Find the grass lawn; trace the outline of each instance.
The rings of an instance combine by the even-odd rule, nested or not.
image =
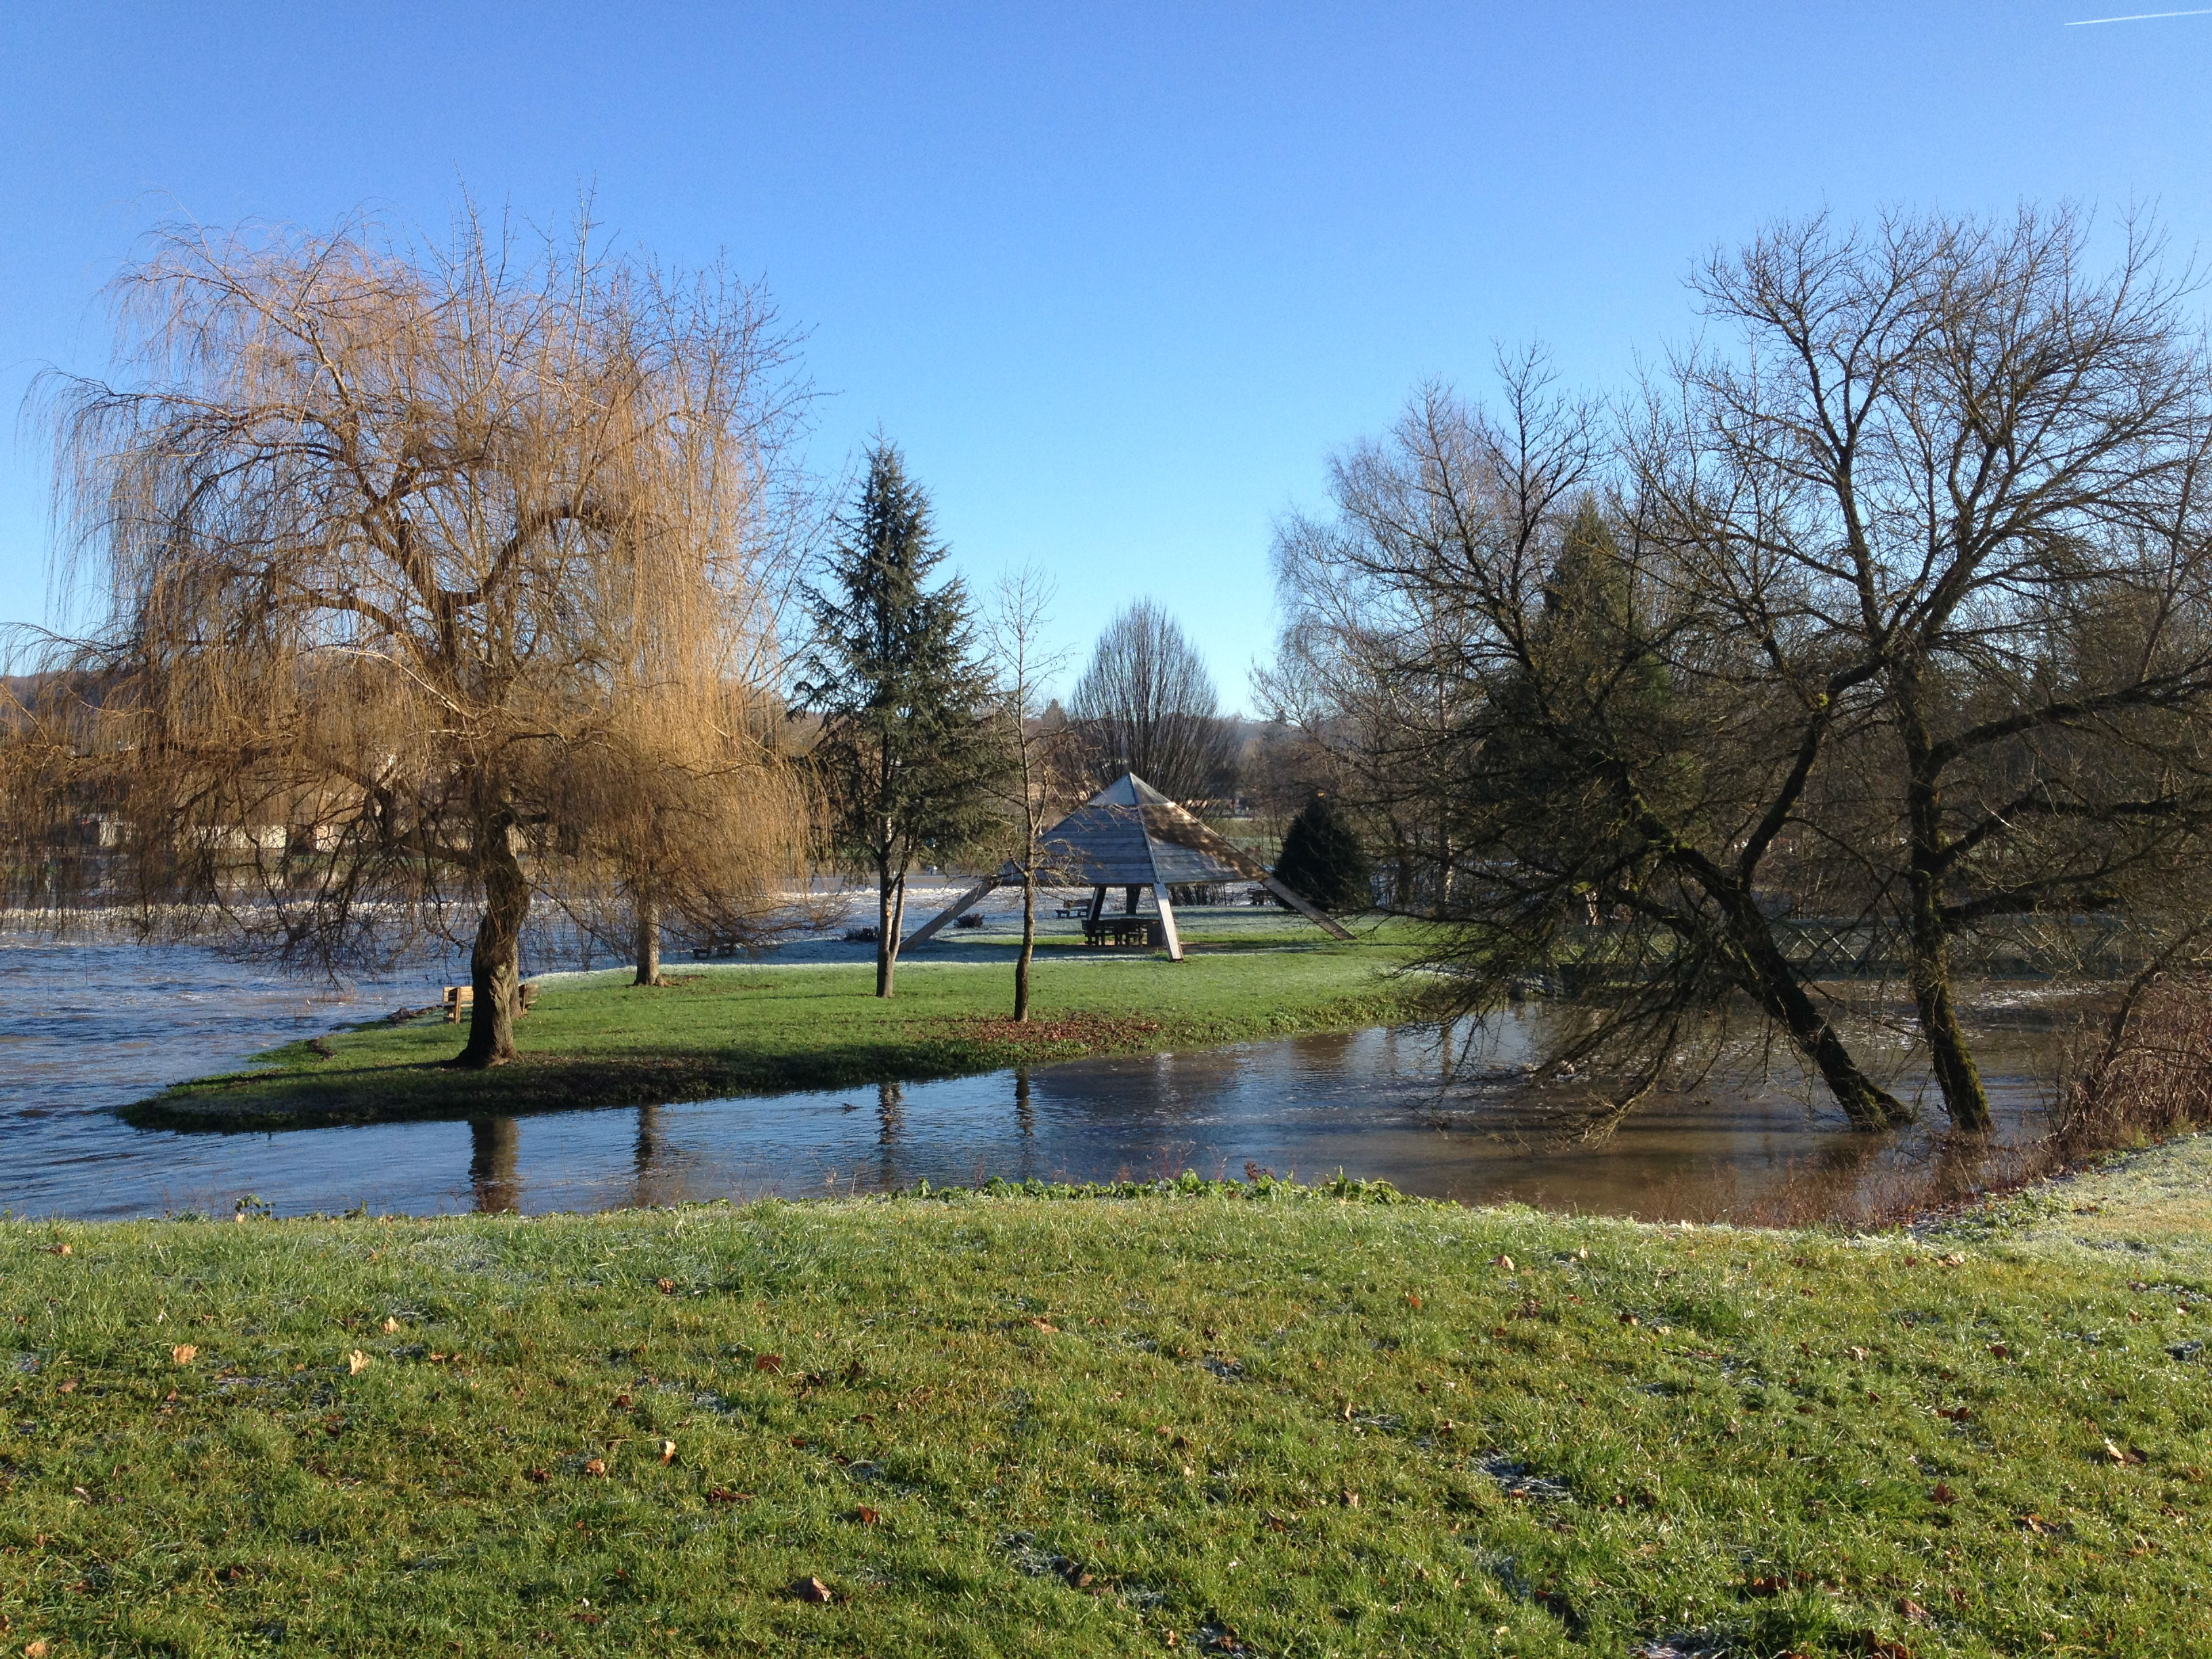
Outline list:
[[[435,1015],[393,1024],[381,1023],[274,1050],[252,1071],[184,1084],[125,1113],[143,1127],[264,1127],[669,1102],[743,1092],[930,1079],[1094,1054],[1192,1048],[1389,1022],[1412,1012],[1413,983],[1389,976],[1407,950],[1390,942],[1276,945],[1248,930],[1215,951],[1194,951],[1180,965],[1157,956],[1103,956],[1056,949],[1036,966],[1030,1024],[1011,1023],[1012,961],[912,961],[901,967],[895,999],[875,998],[872,966],[852,962],[674,969],[678,983],[657,989],[627,985],[624,975],[549,981],[535,1011],[516,1029],[522,1060],[488,1073],[442,1070],[464,1034]]]
[[[1154,1190],[1118,1197],[969,1195],[553,1218],[0,1224],[0,1623],[9,1654],[909,1654],[1609,1655],[2178,1655],[2209,1652],[2212,1249],[2202,1231],[2212,1139],[2176,1145],[1926,1238],[1680,1230],[1260,1188]]]

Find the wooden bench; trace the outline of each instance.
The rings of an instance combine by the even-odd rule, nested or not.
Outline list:
[[[1086,947],[1110,944],[1117,946],[1156,945],[1160,943],[1158,921],[1154,918],[1125,916],[1103,917],[1095,922],[1085,919],[1084,929]]]
[[[464,1011],[473,1011],[473,985],[453,985],[443,988],[443,1003],[447,1023],[459,1023]],[[518,1017],[528,1014],[537,998],[538,988],[535,983],[525,982],[518,986],[515,997],[514,1014]]]

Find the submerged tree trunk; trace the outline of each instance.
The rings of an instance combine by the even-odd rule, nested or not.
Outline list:
[[[471,952],[472,1006],[469,1036],[462,1052],[450,1063],[463,1068],[485,1068],[514,1060],[514,1021],[519,994],[519,945],[529,901],[528,886],[509,842],[511,819],[501,813],[478,830],[477,842],[484,890],[484,906]]]
[[[648,987],[660,985],[660,907],[657,900],[641,896],[635,904],[635,969],[634,985]]]
[[[1936,745],[1922,713],[1919,675],[1909,663],[1900,666],[1896,680],[1901,729],[1909,769],[1905,803],[1909,847],[1907,940],[1908,973],[1921,1031],[1929,1048],[1932,1069],[1954,1127],[1970,1131],[1987,1130],[1992,1120],[1986,1091],[1958,1014],[1952,983],[1948,933],[1942,911],[1943,872],[1946,859]]]
[[[1784,1026],[1795,1048],[1814,1066],[1855,1129],[1874,1133],[1911,1121],[1911,1109],[1865,1075],[1833,1027],[1808,996],[1747,892],[1738,892],[1730,904],[1731,931],[1740,962],[1747,971],[1749,986],[1768,1014]]]
[[[1917,767],[1908,793],[1908,832],[1911,839],[1908,893],[1910,909],[1907,929],[1908,974],[1922,1034],[1929,1047],[1932,1070],[1954,1128],[1979,1132],[1990,1127],[1991,1115],[1985,1088],[1960,1021],[1953,989],[1948,933],[1942,912],[1943,851],[1940,799],[1935,783]]]
[[[1802,989],[1793,982],[1787,988],[1780,1014],[1798,1048],[1809,1058],[1856,1130],[1875,1132],[1898,1127],[1911,1121],[1911,1109],[1864,1075],[1832,1024],[1820,1014]]]
[[[1036,933],[1036,879],[1033,857],[1024,871],[1022,939],[1016,962],[1013,1020],[1018,1023],[1027,1021],[1029,1015],[1030,973]]]

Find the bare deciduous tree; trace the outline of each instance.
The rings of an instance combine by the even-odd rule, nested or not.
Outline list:
[[[1209,794],[1229,761],[1227,744],[1218,714],[1218,696],[1202,660],[1175,621],[1149,600],[1139,600],[1108,624],[1072,697],[1068,709],[1092,748],[1094,770],[1102,783],[1133,771],[1175,799],[1193,799]]]
[[[2203,342],[2182,311],[2185,284],[2159,272],[2157,240],[2130,224],[2116,264],[2092,267],[2087,223],[2075,213],[2023,210],[2009,223],[1896,215],[1868,229],[1840,229],[1822,218],[1778,227],[1706,268],[1697,284],[1711,317],[1741,331],[1740,354],[1684,358],[1630,445],[1643,521],[1681,566],[1681,580],[1726,598],[1743,636],[1786,668],[1808,761],[1836,770],[1793,813],[1809,817],[1820,798],[1857,820],[1808,823],[1833,861],[1856,866],[1869,913],[1892,918],[1904,943],[1919,1027],[1953,1121],[1979,1129],[1990,1117],[1954,988],[1954,943],[1998,918],[2111,909],[2154,894],[2178,863],[2203,857],[2212,805],[2204,744],[2212,728],[2212,522],[2205,494],[2212,417]]]
[[[1380,775],[1412,793],[1438,827],[1419,909],[1443,925],[1433,957],[1470,1010],[1497,1006],[1518,977],[1588,950],[1602,921],[1609,995],[1571,1030],[1563,1058],[1620,1051],[1632,1062],[1622,1106],[1649,1091],[1692,1023],[1746,995],[1822,1079],[1854,1123],[1870,1129],[1903,1120],[1905,1109],[1867,1075],[1778,940],[1760,898],[1765,861],[1800,791],[1790,737],[1726,609],[1678,586],[1663,550],[1614,536],[1589,501],[1606,454],[1595,411],[1554,392],[1541,358],[1505,365],[1504,409],[1492,419],[1439,387],[1422,393],[1385,442],[1361,445],[1332,466],[1335,515],[1287,521],[1277,545],[1283,595],[1304,669],[1297,684],[1320,695],[1301,711],[1325,742],[1332,719],[1380,732],[1389,749]]]
[[[1012,833],[1013,861],[1020,872],[1023,904],[1022,939],[1016,961],[1013,1020],[1022,1023],[1029,1018],[1037,889],[1061,879],[1063,862],[1046,840],[1046,830],[1073,805],[1071,732],[1064,720],[1048,719],[1043,690],[1066,668],[1066,656],[1041,645],[1054,592],[1049,580],[1030,568],[1002,578],[984,627],[985,657],[996,669],[997,695],[1008,763],[1000,786]]]
[[[106,792],[121,825],[125,892],[148,917],[216,917],[234,939],[319,968],[380,959],[472,910],[473,1021],[459,1063],[488,1066],[512,1057],[519,944],[534,883],[558,856],[561,830],[611,815],[593,780],[627,789],[645,767],[685,776],[726,764],[730,676],[763,625],[757,599],[782,453],[804,396],[765,297],[715,271],[686,278],[595,251],[583,223],[570,244],[530,251],[469,216],[447,247],[425,249],[351,226],[332,234],[170,228],[117,282],[123,374],[113,381],[54,378],[44,388],[58,437],[58,496],[74,574],[98,595],[104,616],[90,637],[53,646],[100,695],[63,713],[84,738],[86,787]]]
[[[1517,365],[1495,420],[1432,391],[1391,435],[1338,464],[1335,517],[1286,525],[1278,559],[1291,624],[1274,689],[1382,815],[1434,818],[1419,908],[1452,924],[1450,957],[1477,998],[1515,972],[1562,959],[1608,984],[1575,1041],[1669,1052],[1687,1018],[1747,994],[1863,1127],[1898,1121],[1904,1109],[1863,1073],[1824,1006],[1823,959],[1784,914],[1902,962],[1920,1032],[1954,1124],[1982,1129],[1990,1114],[1958,1004],[1958,952],[1984,950],[1999,924],[2048,924],[2057,952],[2085,914],[2119,915],[2143,939],[2175,934],[2212,841],[2212,528],[2204,497],[2212,411],[2203,350],[2149,238],[2132,233],[2112,269],[2091,270],[2078,217],[2024,212],[2009,224],[1898,216],[1868,231],[1785,225],[1708,267],[1698,285],[1714,317],[1741,328],[1742,350],[1680,358],[1607,444],[1592,413],[1543,394],[1542,376]]]

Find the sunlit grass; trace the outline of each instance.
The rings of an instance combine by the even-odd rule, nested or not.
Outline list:
[[[611,977],[585,985],[554,979],[516,1032],[523,1061],[485,1073],[441,1069],[461,1045],[462,1031],[434,1015],[396,1025],[380,1024],[276,1049],[257,1072],[185,1085],[132,1113],[137,1122],[340,1121],[698,1099],[738,1092],[935,1078],[1091,1054],[1184,1048],[1389,1022],[1412,1012],[1419,982],[1392,975],[1406,955],[1401,946],[1368,942],[1193,955],[1176,964],[1159,956],[1051,958],[1036,970],[1031,1031],[1011,1027],[1012,963],[912,962],[901,969],[895,999],[875,998],[872,965],[855,963],[673,968],[674,985],[643,989]]]
[[[2201,1654],[2212,1650],[2203,1471],[2212,1464],[2204,1279],[2157,1249],[1678,1230],[1196,1184],[1126,1198],[953,1197],[557,1218],[0,1225],[0,1329],[14,1333],[0,1479],[0,1609],[10,1651],[42,1639],[52,1652],[1135,1654],[1210,1650],[1280,1655],[1623,1654],[1670,1635],[1754,1655]]]

